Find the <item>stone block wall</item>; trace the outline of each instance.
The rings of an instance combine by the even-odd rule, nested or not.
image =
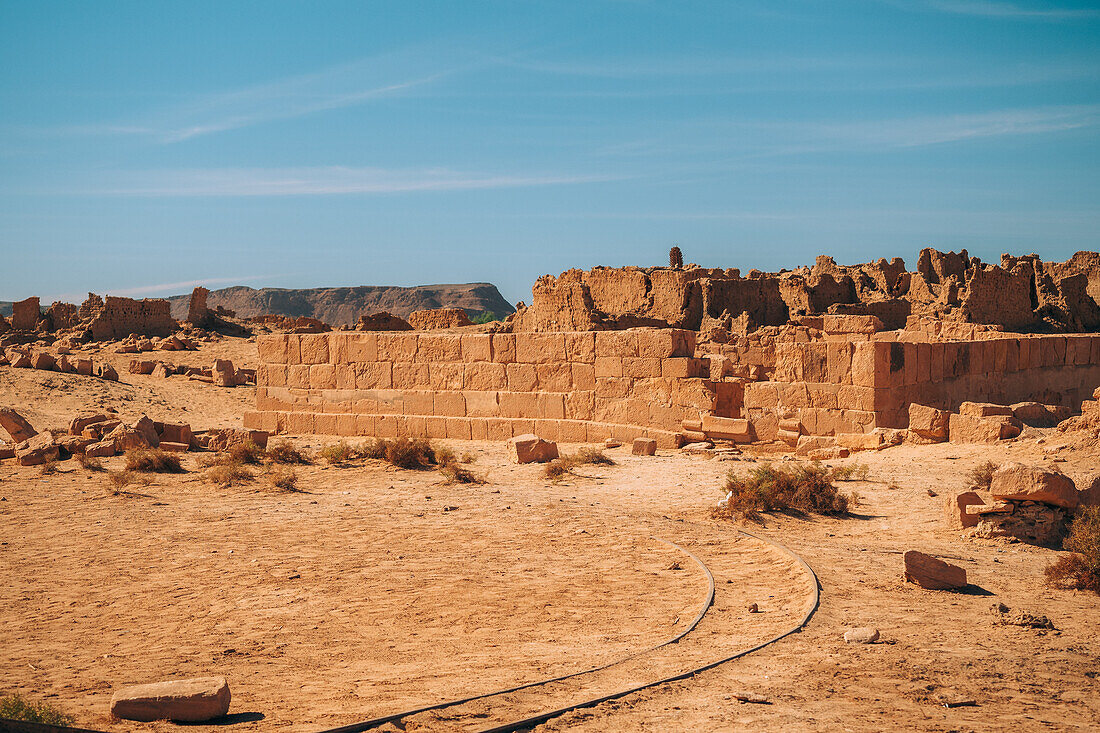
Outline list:
[[[533,432],[544,438],[566,442],[595,442],[609,438],[652,437],[663,447],[675,446],[683,419],[694,420],[716,408],[716,389],[706,377],[706,361],[695,358],[695,332],[673,329],[632,329],[623,331],[492,334],[444,334],[397,332],[346,332],[268,335],[258,337],[257,411],[245,414],[246,427],[277,432],[350,436],[413,437],[496,440]]]
[[[744,385],[744,408],[760,439],[773,439],[780,418],[799,418],[803,434],[822,435],[868,431],[876,427],[906,427],[910,402],[955,411],[964,400],[1005,404],[1029,400],[1069,406],[1079,405],[1100,383],[1100,336],[1083,334],[1059,336],[1009,336],[971,341],[900,342],[896,341],[783,343],[775,345],[776,365],[769,380]]]
[[[131,334],[150,336],[168,336],[175,328],[177,323],[171,318],[169,301],[161,299],[146,299],[136,300],[128,298],[108,296],[98,311],[93,310],[93,315],[89,326],[93,339],[98,341],[124,338]]]

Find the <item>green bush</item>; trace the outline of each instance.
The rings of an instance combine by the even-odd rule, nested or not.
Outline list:
[[[0,699],[0,719],[5,719],[58,726],[72,726],[75,721],[73,717],[46,703],[33,703],[26,701],[18,695],[10,695]]]

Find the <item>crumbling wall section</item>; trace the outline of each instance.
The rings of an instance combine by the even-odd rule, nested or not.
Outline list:
[[[93,300],[88,310],[90,321],[86,325],[94,340],[100,341],[124,338],[131,334],[147,336],[167,336],[175,330],[177,323],[171,318],[169,301],[162,299],[148,299],[136,300],[122,297],[108,296],[97,310]],[[81,317],[86,313],[82,306]]]

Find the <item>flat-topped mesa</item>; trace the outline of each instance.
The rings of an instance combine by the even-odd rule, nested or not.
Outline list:
[[[513,331],[613,330],[641,326],[684,328],[707,333],[713,330],[742,333],[762,327],[785,325],[800,316],[828,314],[877,316],[887,329],[901,329],[910,316],[934,317],[942,320],[997,326],[1020,332],[1075,332],[1100,330],[1100,253],[1080,252],[1064,263],[1043,263],[1036,254],[1018,257],[1003,254],[1000,265],[986,264],[962,251],[943,253],[930,248],[921,251],[916,272],[907,272],[902,258],[842,267],[829,257],[819,256],[814,266],[776,273],[750,272],[743,278],[738,270],[696,267],[596,267],[587,271],[571,269],[557,277],[543,276],[532,287],[532,305],[517,312],[512,321]]]

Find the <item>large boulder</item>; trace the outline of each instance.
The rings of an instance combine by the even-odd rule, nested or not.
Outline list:
[[[1067,407],[1043,404],[1038,402],[1030,401],[1026,402],[1016,403],[1011,406],[1013,415],[1018,420],[1026,425],[1034,427],[1052,427],[1071,416],[1071,411]]]
[[[231,695],[226,679],[222,677],[205,677],[137,685],[121,689],[114,693],[111,700],[111,714],[118,718],[146,722],[166,719],[183,722],[202,722],[226,715],[229,709]]]
[[[160,440],[158,432],[153,421],[146,416],[142,416],[139,420],[134,423],[131,427],[142,435],[151,448],[158,447]]]
[[[1078,507],[1096,506],[1100,506],[1100,475],[1093,480],[1089,488],[1080,490]]]
[[[1073,481],[1063,474],[1037,467],[1016,463],[1010,463],[1002,466],[993,473],[989,491],[995,499],[1039,502],[1072,510],[1076,508],[1079,502],[1079,494]]]
[[[108,421],[110,419],[106,414],[100,413],[81,413],[74,418],[70,423],[70,434],[75,435],[81,435],[86,428],[91,425]]]
[[[15,446],[15,457],[21,465],[27,466],[43,464],[59,458],[60,449],[49,432],[39,434]]]
[[[558,449],[555,442],[543,440],[533,433],[514,437],[508,441],[509,456],[513,463],[523,464],[535,462],[543,463],[548,462],[559,457]]]
[[[910,432],[926,440],[937,442],[945,442],[948,438],[950,412],[914,403],[909,404],[909,419],[908,428]]]
[[[8,433],[13,443],[20,443],[29,439],[37,435],[38,431],[34,429],[28,421],[12,408],[4,407],[0,409],[0,426]]]
[[[960,567],[943,561],[919,551],[912,550],[904,553],[904,576],[906,580],[926,589],[941,590],[956,590],[967,586],[966,570]]]

